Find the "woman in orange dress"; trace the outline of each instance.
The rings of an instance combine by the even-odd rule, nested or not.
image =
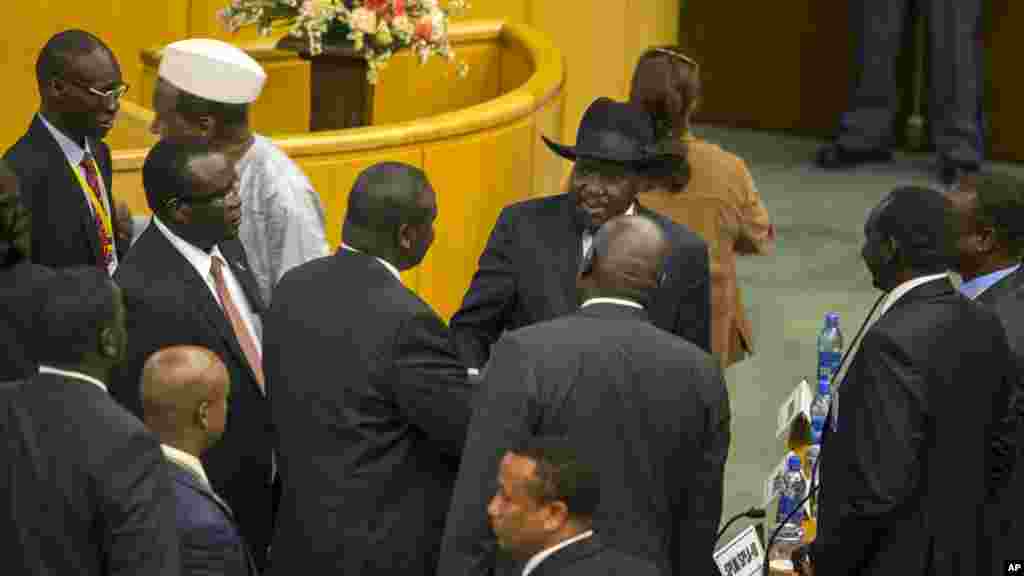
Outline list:
[[[690,121],[700,99],[699,66],[675,47],[657,47],[647,50],[640,58],[633,73],[630,101],[644,108],[654,117],[662,144],[688,157],[689,172],[654,181],[652,187],[638,196],[641,204],[681,223],[703,237],[709,246],[712,283],[712,350],[724,366],[729,366],[753,352],[752,327],[744,309],[736,278],[736,255],[769,254],[773,248],[775,235],[768,213],[744,161],[715,144],[693,137],[690,132]]]

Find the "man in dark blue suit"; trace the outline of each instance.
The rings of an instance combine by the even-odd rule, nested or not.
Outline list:
[[[213,490],[200,460],[202,454],[219,440],[225,430],[230,383],[227,367],[214,353],[204,348],[189,346],[178,346],[164,349],[152,355],[144,365],[142,391],[143,406],[146,425],[159,436],[173,482],[177,508],[176,520],[181,542],[181,576],[198,575],[246,576],[255,573],[248,551],[229,507]]]

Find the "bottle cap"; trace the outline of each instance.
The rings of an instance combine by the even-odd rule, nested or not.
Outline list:
[[[830,312],[826,314],[826,325],[830,327],[838,326],[839,320],[839,314],[836,312]]]
[[[801,471],[801,461],[799,456],[795,454],[790,454],[788,458],[787,465],[787,469],[790,471]]]
[[[818,394],[825,394],[830,393],[830,382],[829,378],[823,378],[825,377],[819,379],[818,386]]]

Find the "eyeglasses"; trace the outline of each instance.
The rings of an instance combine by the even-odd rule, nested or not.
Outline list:
[[[684,54],[667,48],[652,48],[649,52],[661,54],[664,54],[677,59],[691,66],[695,69],[699,69],[699,65],[695,60]]]
[[[83,84],[63,76],[64,81],[101,98],[105,100],[109,99],[118,100],[129,90],[130,85],[126,83],[121,83],[116,87],[106,91],[102,91],[94,87]]]

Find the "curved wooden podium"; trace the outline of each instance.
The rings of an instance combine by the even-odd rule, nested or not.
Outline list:
[[[437,69],[401,73],[402,60],[396,61],[375,89],[375,118],[405,118],[369,127],[325,132],[273,134],[274,141],[302,167],[321,196],[327,215],[327,236],[333,247],[338,245],[349,190],[360,170],[383,160],[401,161],[423,168],[435,188],[440,209],[435,243],[421,267],[402,275],[405,282],[447,318],[457,310],[498,213],[506,204],[531,197],[557,192],[564,161],[548,151],[540,139],[542,133],[557,139],[562,130],[564,69],[562,55],[545,36],[524,25],[495,21],[454,23],[449,31],[456,49],[471,58],[470,79],[460,80],[453,77],[438,81],[444,74],[445,63],[436,63]],[[141,181],[141,168],[153,137],[148,131],[153,113],[126,101],[109,141],[114,151],[114,195],[127,201],[135,212],[148,213]],[[301,85],[285,82],[274,95],[289,94],[294,107],[309,100]],[[270,41],[241,46],[258,60],[273,48]],[[269,70],[268,86],[275,82],[274,71]],[[152,71],[153,60],[143,58]],[[278,60],[287,69],[291,66],[284,60]],[[278,50],[273,58],[284,58]]]

